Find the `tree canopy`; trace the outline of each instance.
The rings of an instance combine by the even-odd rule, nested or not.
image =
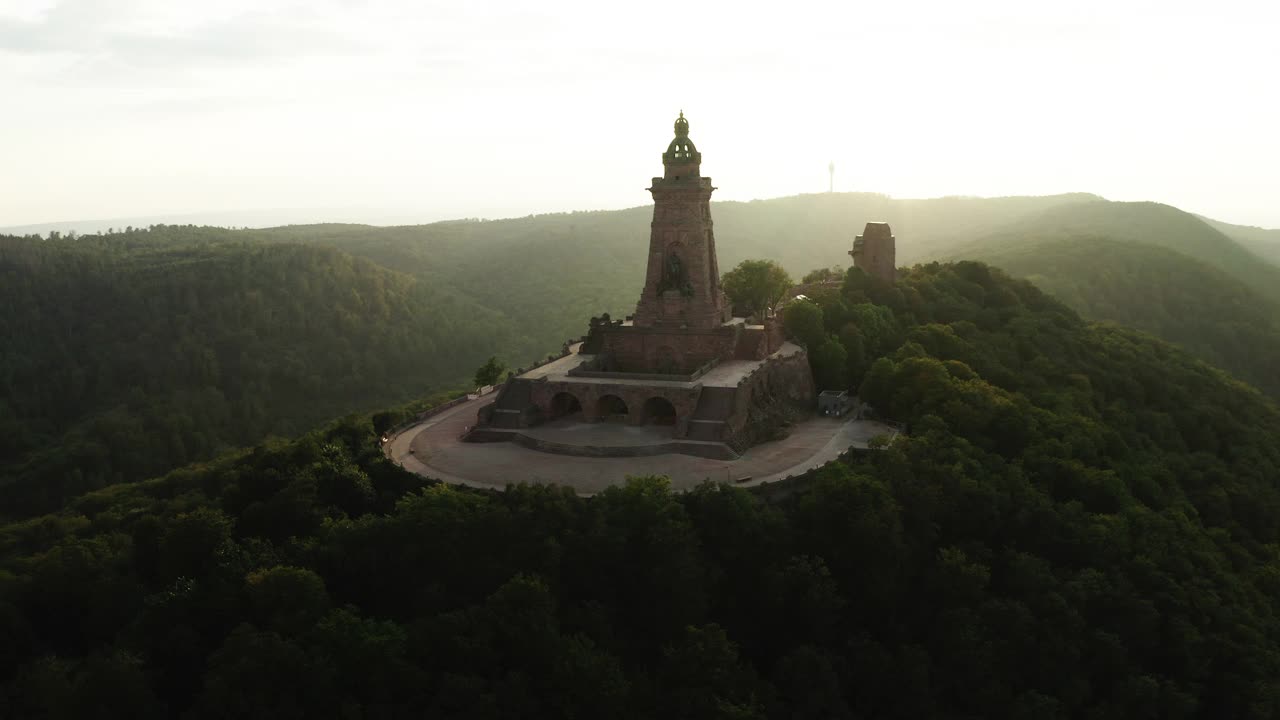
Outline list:
[[[839,266],[834,266],[815,269],[805,274],[802,279],[802,284],[806,284],[822,282],[837,281],[843,280],[845,273],[844,269]]]
[[[487,356],[520,363],[545,356],[585,330],[585,319],[603,312],[624,316],[641,290],[650,207],[616,211],[545,214],[497,221],[466,220],[387,228],[335,224],[244,230],[161,225],[99,235],[0,238],[0,330],[7,341],[0,348],[0,518],[42,512],[87,489],[142,479],[273,435],[293,435],[335,416],[404,402],[425,392],[468,385]],[[868,193],[827,193],[713,206],[725,268],[746,258],[767,258],[798,276],[805,268],[845,257],[851,234],[867,217],[885,219],[899,230],[898,259],[904,263],[945,256],[983,258],[1037,283],[1089,318],[1111,320],[1157,334],[1276,396],[1280,270],[1234,242],[1262,252],[1274,242],[1268,232],[1209,223],[1179,210],[1150,203],[1111,203],[1090,195],[899,200]],[[897,325],[874,315],[881,304],[818,298],[823,311],[824,330],[844,347],[850,388],[897,339]],[[883,293],[872,278],[850,273],[864,298]]]
[[[803,300],[796,300],[786,305],[783,311],[783,325],[785,330],[790,337],[806,347],[815,348],[825,337],[823,308],[814,302]]]
[[[503,374],[506,370],[506,365],[495,356],[490,356],[488,360],[477,369],[473,378],[473,382],[476,387],[482,387],[495,384],[502,378]]]
[[[721,285],[733,304],[744,308],[757,318],[763,319],[767,311],[778,303],[793,283],[788,273],[778,263],[768,260],[744,260],[732,270],[724,274]]]
[[[375,409],[465,384],[473,367],[513,334],[510,321],[424,283],[330,248],[239,242],[240,234],[211,228],[165,228],[61,240],[0,238],[0,335],[7,339],[0,346],[0,517],[53,510],[68,498],[112,483],[142,479],[261,440],[268,435],[296,435],[347,411]]]
[[[974,255],[1011,273],[1026,278],[1091,319],[1108,320],[1155,334],[1232,373],[1280,399],[1280,364],[1273,360],[1280,355],[1280,305],[1221,269],[1175,250],[1093,236],[988,245]]]
[[[677,495],[663,478],[640,477],[586,499],[556,486],[514,485],[502,493],[434,485],[393,465],[381,454],[372,418],[354,415],[319,430],[140,482],[118,484],[77,497],[56,513],[0,526],[0,715],[76,717],[101,710],[137,717],[491,717],[1262,718],[1280,715],[1280,409],[1263,395],[1150,335],[1084,320],[1031,285],[978,262],[910,267],[894,285],[868,285],[851,272],[841,291],[820,301],[842,349],[856,329],[868,367],[856,381],[864,396],[907,427],[885,450],[854,453],[805,477],[755,492],[711,484]]]

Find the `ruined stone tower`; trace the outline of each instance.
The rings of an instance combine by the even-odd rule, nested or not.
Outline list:
[[[896,261],[895,238],[888,223],[882,222],[868,222],[865,226],[863,234],[855,237],[852,249],[849,253],[853,258],[855,267],[862,269],[869,276],[876,277],[891,283],[896,280]]]
[[[682,112],[675,122],[675,136],[663,155],[664,177],[654,177],[650,189],[655,202],[645,283],[634,317],[634,326],[703,329],[716,328],[730,319],[730,309],[721,289],[709,201],[714,188],[710,179],[700,176],[701,155],[689,138],[689,125]]]

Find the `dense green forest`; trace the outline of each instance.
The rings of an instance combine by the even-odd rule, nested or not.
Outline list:
[[[1272,302],[1280,302],[1280,267],[1267,261],[1199,218],[1176,208],[1156,203],[1090,202],[1056,206],[998,229],[991,229],[972,243],[951,248],[938,257],[958,259],[981,256],[985,251],[1013,246],[1031,241],[1068,240],[1079,237],[1098,237],[1166,248],[1224,271]],[[1106,257],[1099,257],[1099,263],[1105,263]]]
[[[1275,397],[1280,395],[1280,306],[1219,269],[1166,248],[1097,237],[1081,236],[1060,240],[1027,240],[974,250],[973,256],[1031,281],[1089,318],[1105,319],[1155,334],[1236,375]]]
[[[292,435],[343,413],[405,401],[430,389],[464,384],[483,359],[495,354],[511,368],[526,364],[584,332],[586,319],[605,311],[619,317],[632,311],[641,283],[650,207],[614,211],[552,214],[496,221],[457,221],[405,227],[326,225],[238,231],[173,226],[52,240],[0,238],[0,297],[12,311],[1,321],[11,342],[0,350],[0,514],[47,510],[84,489],[146,477],[273,434]],[[1146,203],[1113,203],[1085,194],[1030,198],[899,200],[869,193],[834,193],[715,205],[720,266],[727,269],[750,257],[777,260],[797,278],[813,266],[845,264],[852,238],[868,219],[888,219],[897,235],[899,265],[946,256],[981,258],[1035,281],[1091,319],[1110,320],[1155,333],[1271,393],[1278,392],[1274,364],[1280,272],[1204,221],[1170,207]],[[5,501],[5,488],[33,483],[45,488],[48,496],[35,507]],[[1228,234],[1249,230],[1222,225]]]
[[[271,434],[296,435],[347,412],[403,402],[439,387],[460,386],[495,345],[516,344],[512,320],[428,284],[327,247],[245,242],[240,233],[206,228],[158,227],[150,230],[66,239],[0,238],[0,336],[5,338],[0,353],[0,516],[55,509],[69,497],[115,482],[144,479],[231,448],[252,444]]]
[[[842,290],[816,297],[819,338],[846,350],[845,381],[910,430],[885,450],[860,453],[764,496],[713,484],[677,496],[658,478],[640,478],[587,499],[553,487],[516,487],[494,494],[429,485],[383,458],[369,417],[357,415],[292,441],[272,441],[239,455],[86,494],[56,513],[0,527],[0,715],[19,717],[303,717],[1036,718],[1270,718],[1280,714],[1280,411],[1261,394],[1154,337],[1110,325],[1091,324],[1032,285],[976,262],[914,267],[892,286],[851,271]]]
[[[407,401],[432,389],[463,385],[483,359],[495,354],[513,368],[558,349],[563,340],[583,334],[587,318],[605,311],[621,316],[632,309],[641,281],[649,207],[615,212],[558,214],[491,222],[462,221],[393,228],[335,225],[239,230],[162,225],[80,237],[0,237],[0,298],[6,309],[0,327],[8,341],[0,349],[0,518],[56,509],[68,497],[115,482],[143,479],[273,434],[291,436],[344,413]],[[880,195],[726,204],[726,262],[778,244],[772,231],[813,215],[836,241],[851,219],[885,203]],[[1067,199],[1009,199],[1008,203],[945,200],[946,209],[919,212],[921,227],[941,226],[941,216],[972,217],[969,225]],[[801,247],[791,260],[809,264]]]
[[[1215,220],[1201,217],[1204,222],[1231,238],[1250,251],[1274,264],[1280,265],[1280,230],[1230,224]]]
[[[805,195],[744,203],[714,203],[720,267],[730,269],[746,258],[776,260],[796,278],[815,265],[847,264],[852,238],[868,220],[889,220],[896,234],[899,266],[930,259],[980,259],[1031,279],[1088,317],[1133,326],[1169,340],[1273,393],[1280,393],[1273,359],[1280,331],[1280,265],[1270,264],[1233,238],[1248,228],[1210,223],[1175,208],[1154,203],[1117,203],[1082,194],[1036,197],[900,200],[863,192]],[[464,221],[412,227],[302,226],[262,231],[262,239],[326,244],[438,283],[450,284],[457,292],[516,320],[530,332],[529,344],[547,347],[581,333],[583,313],[623,315],[632,311],[642,277],[650,207],[618,211],[560,214],[496,221]]]
[[[648,205],[624,210],[549,214],[501,220],[470,220],[387,228],[353,225],[291,226],[247,233],[257,240],[325,244],[444,286],[518,320],[543,347],[557,347],[562,339],[582,335],[584,318],[606,311],[617,317],[633,312],[643,281],[652,208]],[[720,268],[728,270],[747,258],[777,260],[796,278],[815,265],[847,263],[852,239],[869,219],[890,219],[899,237],[899,261],[905,265],[931,256],[928,248],[942,248],[973,240],[994,228],[1048,208],[1100,199],[1087,195],[1002,198],[946,198],[931,200],[897,200],[868,192],[797,196],[750,202],[716,202],[713,208]]]

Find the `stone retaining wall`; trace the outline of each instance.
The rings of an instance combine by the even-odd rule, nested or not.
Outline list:
[[[659,455],[676,453],[725,461],[734,460],[739,457],[731,448],[721,443],[684,442],[677,440],[649,445],[607,446],[571,445],[532,437],[523,433],[482,428],[477,428],[468,433],[466,440],[470,442],[512,442],[526,448],[548,453],[588,457],[635,457]]]

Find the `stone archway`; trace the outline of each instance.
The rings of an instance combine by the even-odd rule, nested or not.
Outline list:
[[[660,397],[651,397],[644,403],[643,414],[645,424],[662,425],[676,425],[676,412],[672,403],[667,399]]]
[[[617,395],[607,394],[600,397],[597,403],[597,416],[601,421],[626,422],[629,414],[629,409],[625,401]]]
[[[570,393],[566,392],[559,392],[552,398],[550,406],[550,419],[554,419],[576,415],[580,415],[583,407],[577,397]]]

